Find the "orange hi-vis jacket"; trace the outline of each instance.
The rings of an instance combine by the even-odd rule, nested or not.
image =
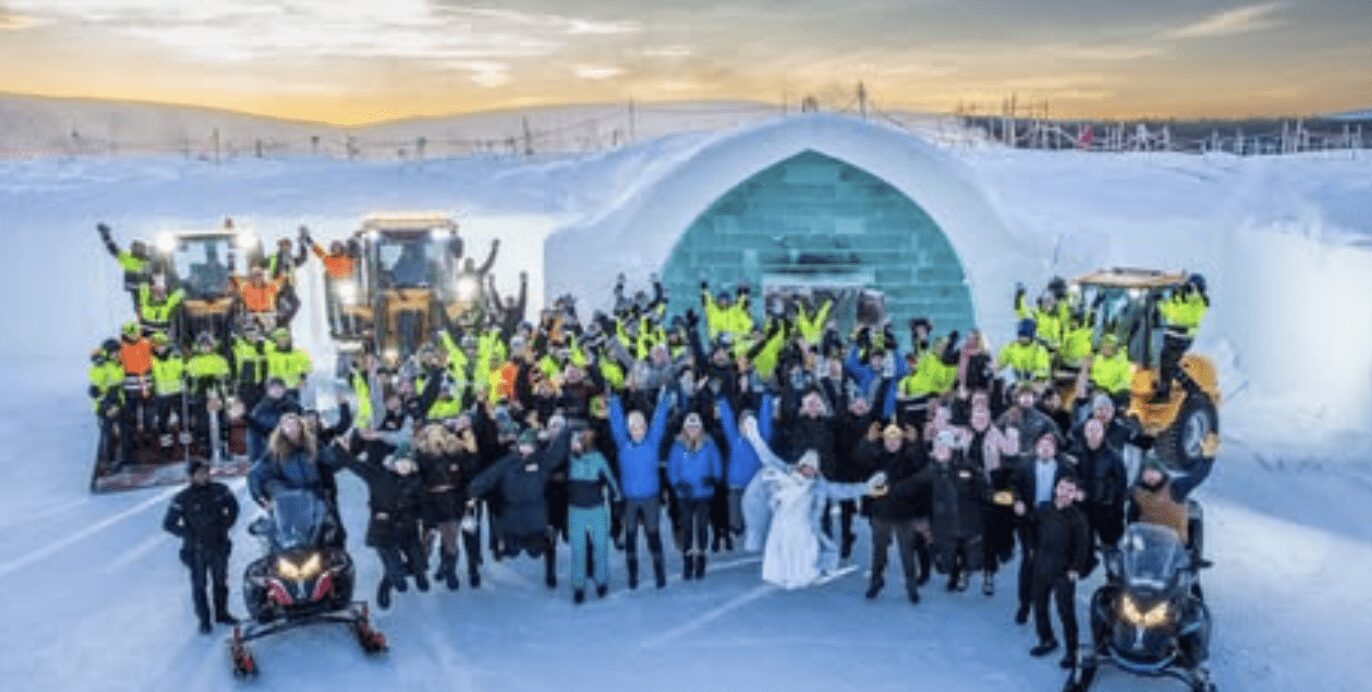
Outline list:
[[[148,339],[140,337],[137,341],[130,342],[122,339],[120,343],[119,359],[126,376],[146,376],[152,372],[152,345]]]
[[[284,276],[267,280],[263,285],[259,286],[255,284],[250,280],[239,277],[232,277],[231,281],[234,287],[238,292],[244,306],[248,312],[257,313],[272,312],[276,310],[277,297],[285,280]]]
[[[352,277],[355,267],[353,258],[347,254],[330,254],[315,242],[312,246],[312,251],[321,261],[328,277],[334,279],[345,279]]]

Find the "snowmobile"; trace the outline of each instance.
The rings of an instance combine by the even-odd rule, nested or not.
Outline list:
[[[451,323],[476,304],[482,290],[476,277],[461,276],[458,263],[463,247],[456,222],[442,213],[392,213],[368,215],[352,238],[361,255],[356,274],[351,281],[325,280],[331,333],[338,344],[338,374],[346,373],[355,355],[365,353],[379,356],[385,364],[393,367],[411,357],[436,329]]]
[[[1152,447],[1165,462],[1174,467],[1187,467],[1204,456],[1206,445],[1213,445],[1218,434],[1218,408],[1222,400],[1217,371],[1212,359],[1194,352],[1185,353],[1180,364],[1181,378],[1170,387],[1167,401],[1155,402],[1154,395],[1161,370],[1161,350],[1165,331],[1158,312],[1158,305],[1172,293],[1187,285],[1187,274],[1148,270],[1114,268],[1077,278],[1070,286],[1082,306],[1089,306],[1094,319],[1094,343],[1098,345],[1106,335],[1114,335],[1127,350],[1128,357],[1135,368],[1130,387],[1128,413],[1139,422],[1142,433],[1152,440]]]
[[[1198,566],[1193,562],[1192,554],[1172,529],[1139,522],[1128,527],[1117,549],[1105,550],[1106,582],[1091,596],[1090,621],[1093,642],[1091,650],[1083,655],[1064,686],[1064,692],[1086,692],[1094,682],[1101,667],[1107,665],[1135,675],[1173,678],[1184,682],[1195,692],[1211,692],[1216,689],[1207,667],[1212,626],[1211,615],[1199,589]]]
[[[230,655],[234,673],[239,677],[257,675],[257,662],[246,646],[248,642],[302,626],[330,623],[344,624],[352,629],[361,648],[370,655],[388,648],[384,635],[371,627],[367,603],[352,601],[355,577],[353,560],[341,544],[339,528],[323,500],[308,491],[284,491],[273,497],[271,513],[256,520],[249,529],[264,545],[265,555],[246,566],[243,579],[243,594],[250,618],[250,624],[235,626],[230,643]]]

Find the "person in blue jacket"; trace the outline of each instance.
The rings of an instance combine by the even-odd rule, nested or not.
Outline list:
[[[742,498],[747,487],[761,467],[761,461],[752,445],[747,444],[740,431],[749,419],[756,419],[761,440],[770,444],[773,419],[773,396],[764,394],[757,416],[747,409],[740,412],[736,421],[732,407],[725,396],[718,399],[718,416],[721,422],[729,452],[728,462],[726,466],[726,480],[728,495],[729,528],[737,536],[742,537],[745,530],[742,507]]]
[[[704,575],[708,537],[710,505],[715,493],[715,487],[722,476],[722,465],[719,451],[714,442],[704,431],[703,422],[699,414],[692,412],[685,417],[681,432],[669,453],[667,464],[667,477],[678,497],[683,536],[682,545],[685,580],[702,579]]]
[[[609,406],[609,421],[611,433],[616,446],[621,489],[624,500],[623,518],[626,561],[629,589],[636,589],[638,582],[638,528],[642,524],[651,557],[657,589],[665,586],[665,567],[662,541],[659,527],[661,510],[660,461],[659,450],[665,433],[669,406],[665,396],[659,395],[650,425],[640,411],[632,411],[626,416],[619,396],[611,396]]]
[[[852,346],[844,363],[845,372],[853,380],[859,391],[872,405],[883,420],[889,420],[894,417],[896,410],[896,395],[897,387],[885,387],[885,395],[880,402],[876,400],[883,378],[889,378],[892,383],[900,382],[909,372],[909,366],[897,347],[891,342],[892,350],[886,351],[874,348],[868,350],[866,363],[860,357],[861,348],[857,345]]]
[[[607,486],[613,502],[620,501],[620,491],[606,459],[595,448],[595,432],[588,429],[572,433],[567,473],[568,489],[568,521],[571,549],[571,580],[574,602],[579,605],[584,601],[588,551],[594,551],[592,558],[597,597],[604,598],[608,592],[609,576],[609,513],[604,491]]]
[[[264,508],[269,506],[273,496],[283,490],[307,490],[325,499],[324,482],[319,463],[329,463],[328,455],[322,455],[315,436],[304,424],[298,413],[285,413],[280,419],[266,444],[266,451],[255,461],[248,474],[248,486],[252,499]]]

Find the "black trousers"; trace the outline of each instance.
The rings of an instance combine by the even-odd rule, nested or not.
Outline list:
[[[871,521],[872,541],[872,553],[871,574],[874,581],[883,578],[888,559],[888,549],[894,536],[906,587],[910,590],[916,589],[917,574],[916,569],[916,559],[917,545],[923,541],[922,535],[917,532],[914,520],[889,520],[873,517]]]
[[[1063,575],[1052,577],[1037,574],[1033,587],[1034,592],[1033,605],[1035,624],[1038,636],[1041,641],[1056,640],[1048,611],[1050,597],[1054,602],[1061,623],[1068,652],[1076,652],[1078,645],[1078,626],[1075,609],[1076,583]]]
[[[1036,536],[1033,525],[1026,523],[1021,523],[1016,530],[1020,547],[1020,566],[1018,576],[1018,593],[1019,607],[1024,608],[1030,607],[1033,601],[1033,587],[1034,565],[1036,554]]]
[[[840,536],[843,545],[850,546],[855,537],[853,531],[853,520],[857,510],[857,502],[849,500],[843,500],[838,503],[840,511]],[[827,501],[821,519],[821,528],[828,537],[833,538],[831,511],[832,504]]]
[[[182,561],[189,569],[193,604],[198,619],[202,622],[209,622],[211,618],[210,602],[213,598],[214,615],[218,616],[227,614],[228,587],[227,582],[227,568],[231,547],[227,545],[221,547],[209,548],[184,546],[181,552]],[[207,587],[212,590],[212,594],[207,592]]]
[[[699,498],[687,499],[681,498],[678,503],[680,508],[682,532],[682,553],[687,554],[694,552],[704,553],[708,547],[710,519],[710,509],[713,498]]]
[[[1193,339],[1169,332],[1165,336],[1160,358],[1159,391],[1168,392],[1173,381],[1179,379],[1182,375],[1180,364],[1182,358],[1192,345]]]

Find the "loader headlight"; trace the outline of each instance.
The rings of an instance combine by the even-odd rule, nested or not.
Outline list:
[[[1126,594],[1120,600],[1120,615],[1125,621],[1138,627],[1151,628],[1166,624],[1169,620],[1169,604],[1164,600],[1145,612],[1141,611],[1138,606],[1130,596]]]
[[[235,243],[238,248],[246,250],[255,247],[258,242],[258,237],[253,231],[243,230],[237,233],[235,237]]]
[[[170,233],[164,232],[157,235],[155,243],[158,250],[165,254],[169,254],[175,250],[176,244],[176,238]]]
[[[456,290],[459,300],[466,301],[470,301],[474,299],[478,293],[479,287],[478,281],[475,277],[469,276],[461,276],[456,283]]]
[[[452,234],[451,230],[444,228],[435,228],[430,231],[430,238],[437,241],[447,240]]]
[[[357,286],[351,283],[341,283],[336,286],[335,291],[337,298],[342,304],[349,305],[355,304],[357,297]]]
[[[319,553],[313,553],[301,564],[297,565],[284,557],[277,558],[277,572],[284,579],[295,581],[301,581],[311,578],[322,570],[322,560]]]

